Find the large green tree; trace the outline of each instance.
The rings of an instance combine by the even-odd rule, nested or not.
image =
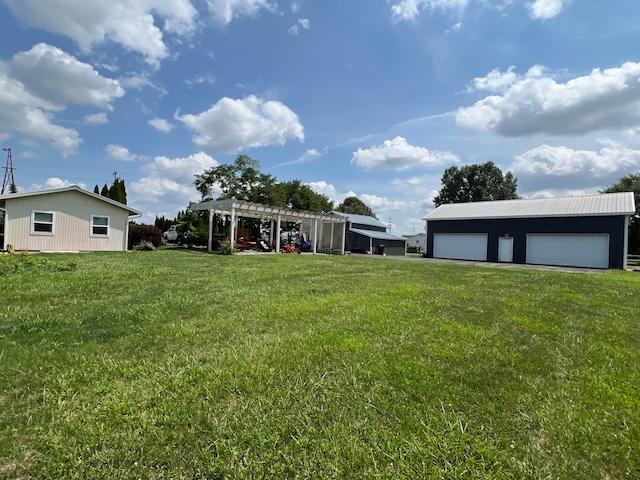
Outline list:
[[[622,177],[615,183],[601,190],[601,193],[634,192],[635,196],[636,214],[631,220],[629,224],[629,246],[628,253],[633,254],[640,254],[640,172],[636,172]]]
[[[517,180],[510,171],[503,175],[502,171],[491,161],[483,164],[466,165],[460,168],[453,166],[445,170],[442,179],[442,187],[438,195],[433,199],[436,207],[444,204],[513,199],[518,199],[517,191]]]
[[[342,203],[340,203],[336,209],[336,211],[349,214],[354,214],[370,216],[374,218],[379,219],[373,211],[366,203],[354,196],[351,197],[347,197]]]

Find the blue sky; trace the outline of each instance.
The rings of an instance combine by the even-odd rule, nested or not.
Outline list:
[[[518,178],[518,191],[524,198],[595,193],[621,176],[640,170],[640,4],[637,0],[305,0],[0,0],[0,145],[13,151],[16,183],[21,191],[77,184],[91,190],[111,181],[114,170],[126,181],[130,205],[144,212],[142,220],[151,223],[157,214],[172,217],[198,198],[192,176],[220,163],[231,163],[237,154],[247,154],[261,162],[262,170],[282,180],[298,179],[337,202],[356,194],[398,235],[423,231],[422,217],[432,209],[443,171],[450,166],[491,161]]]

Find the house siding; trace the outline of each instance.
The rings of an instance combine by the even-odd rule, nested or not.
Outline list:
[[[627,233],[625,226],[625,216],[612,216],[556,217],[529,218],[450,220],[427,221],[427,257],[433,257],[434,241],[434,233],[483,233],[488,235],[487,256],[487,262],[498,262],[498,238],[508,235],[514,239],[513,250],[513,263],[526,264],[526,248],[527,234],[535,233],[546,234],[606,234],[610,235],[609,248],[609,268],[624,269],[624,259],[626,255],[624,251],[625,237]]]
[[[126,250],[125,240],[128,227],[129,212],[123,209],[76,191],[68,191],[33,196],[6,199],[7,215],[5,229],[5,245],[12,244],[16,250],[47,251],[121,251]],[[31,235],[31,218],[33,211],[55,212],[54,235]],[[109,238],[90,237],[91,215],[106,216],[110,217]]]

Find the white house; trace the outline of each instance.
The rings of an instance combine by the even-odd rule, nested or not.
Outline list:
[[[422,252],[426,251],[426,233],[417,233],[419,234],[405,235],[404,236],[407,240],[407,247],[412,247],[418,249]]]
[[[129,222],[131,217],[140,216],[141,212],[128,206],[94,193],[84,190],[77,186],[71,186],[66,188],[0,195],[0,210],[4,215],[4,219],[0,214],[0,231],[3,248],[11,244],[16,252],[21,250],[46,252],[83,251],[126,251],[128,242]]]

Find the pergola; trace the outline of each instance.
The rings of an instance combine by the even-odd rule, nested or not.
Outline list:
[[[280,253],[281,223],[287,222],[307,224],[309,228],[309,238],[313,240],[313,254],[320,252],[345,254],[346,218],[332,214],[307,211],[302,211],[232,199],[208,201],[190,205],[189,209],[193,211],[209,211],[209,226],[208,251],[212,251],[213,221],[213,214],[230,215],[231,226],[230,241],[232,245],[236,245],[237,238],[237,231],[236,226],[238,217],[250,218],[271,221],[270,242],[273,241],[274,223],[276,224],[276,253]]]

